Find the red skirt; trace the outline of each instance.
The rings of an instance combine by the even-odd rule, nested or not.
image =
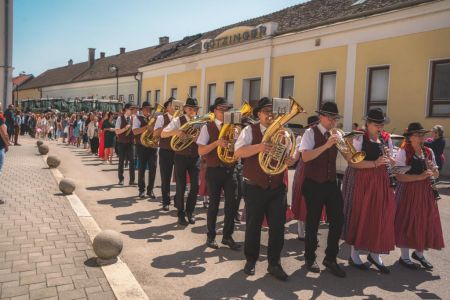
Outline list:
[[[347,244],[352,245],[359,250],[365,250],[377,253],[387,253],[395,248],[395,235],[394,228],[395,212],[396,208],[394,192],[390,185],[388,176],[385,165],[377,168],[361,169],[354,169],[354,179],[353,192],[345,196],[350,198],[344,200],[346,204],[345,216],[346,230],[343,237]],[[347,185],[350,182],[346,181]]]
[[[302,186],[304,179],[304,170],[303,163],[300,159],[295,172],[293,181],[292,186],[292,202],[291,207],[293,219],[304,222],[306,221],[306,204],[305,199],[302,194]],[[327,209],[323,208],[321,219],[321,221],[326,221],[326,210]]]
[[[423,251],[431,248],[438,250],[444,248],[444,244],[443,235],[437,202],[434,198],[429,179],[419,181],[405,183],[399,182],[397,186],[396,192],[397,210],[395,220],[395,237],[397,247],[414,249],[419,251]]]

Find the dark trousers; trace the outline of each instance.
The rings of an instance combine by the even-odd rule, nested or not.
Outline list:
[[[286,189],[284,185],[272,190],[266,190],[256,185],[249,184],[244,181],[244,187],[243,194],[245,203],[246,219],[246,225],[244,251],[247,261],[255,263],[258,260],[260,249],[261,229],[264,218],[266,216],[269,227],[268,251],[267,252],[269,264],[274,265],[279,264],[281,252],[284,244],[284,227],[286,215],[286,206],[285,199]]]
[[[174,151],[168,149],[164,149],[160,148],[159,151],[159,162],[161,182],[161,187],[162,199],[163,205],[170,205],[170,185],[172,174],[173,167],[174,163]]]
[[[242,165],[239,161],[239,163],[237,163],[235,167],[235,171],[237,183],[237,191],[236,195],[237,203],[237,207],[236,214],[238,213],[241,200],[243,196],[243,186]]]
[[[305,198],[307,211],[306,218],[305,253],[305,258],[307,262],[313,262],[316,258],[315,252],[317,248],[317,234],[323,206],[326,206],[327,219],[329,222],[329,230],[327,242],[327,247],[325,251],[326,259],[335,261],[339,250],[339,241],[342,230],[344,220],[343,211],[343,201],[341,193],[337,185],[336,181],[332,182],[319,183],[307,178],[305,178],[302,188],[302,192]]]
[[[156,172],[157,152],[157,148],[152,148],[146,147],[140,144],[136,145],[138,160],[139,158],[138,184],[139,192],[145,192],[145,172],[148,165],[149,172],[147,189],[147,193],[150,193],[153,189],[155,180]]]
[[[134,182],[135,180],[135,167],[134,163],[133,144],[131,143],[117,143],[117,147],[119,158],[118,176],[119,180],[120,181],[124,180],[124,175],[123,177],[124,169],[124,163],[126,158],[128,159],[129,163],[129,172],[130,182]]]
[[[95,138],[90,139],[90,143],[91,151],[94,155],[95,154],[98,152],[99,144],[99,138],[97,137],[93,137]]]
[[[199,186],[199,156],[191,157],[175,154],[174,159],[176,182],[176,191],[175,202],[178,212],[178,216],[184,216],[185,212],[189,214],[193,213],[196,203]],[[184,196],[186,188],[186,171],[189,175],[190,181],[190,188],[185,207]]]
[[[224,191],[225,200],[224,207],[224,219],[223,238],[230,238],[234,231],[234,220],[238,207],[236,204],[240,203],[237,201],[236,194],[237,182],[233,167],[208,167],[206,171],[206,180],[209,199],[209,206],[207,214],[207,227],[208,231],[207,234],[208,238],[213,239],[216,237],[216,226],[217,216],[219,208],[222,188]]]
[[[20,127],[19,125],[15,125],[14,128],[14,144],[17,145],[18,143],[18,139],[20,131]]]

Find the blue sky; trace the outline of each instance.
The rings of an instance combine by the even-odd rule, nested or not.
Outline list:
[[[102,50],[107,56],[117,54],[120,47],[125,47],[127,51],[147,47],[158,43],[158,37],[168,35],[171,41],[180,39],[185,36],[199,33],[282,9],[306,1],[304,0],[230,0],[222,1],[190,0],[180,1],[171,0],[161,1],[139,0],[14,0],[13,62],[15,75],[23,71],[37,75],[48,69],[65,65],[69,59],[73,59],[75,63],[87,60],[88,47],[96,48],[96,57]]]

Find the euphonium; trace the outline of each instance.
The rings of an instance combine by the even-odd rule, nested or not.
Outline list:
[[[196,141],[197,138],[200,133],[201,126],[210,121],[214,121],[214,113],[209,113],[201,117],[198,117],[186,123],[179,129],[184,132],[183,136],[179,137],[176,135],[172,136],[170,144],[172,149],[175,151],[181,151],[189,147],[192,143]]]
[[[339,150],[344,157],[346,157],[350,154],[350,161],[353,163],[358,163],[362,161],[365,157],[366,155],[364,151],[356,151],[356,150],[353,145],[352,138],[346,137],[345,133],[341,129],[335,128],[333,128],[329,130],[330,136],[331,134],[335,134],[338,136],[338,140],[336,144],[337,149]]]
[[[157,118],[159,114],[164,114],[165,110],[164,106],[157,104],[157,107],[151,118],[149,120],[147,124],[147,128],[141,135],[140,140],[142,145],[146,147],[153,148],[157,148],[159,145],[160,137],[158,136],[154,136],[153,131],[154,126]]]
[[[223,124],[218,139],[225,139],[228,143],[226,147],[217,146],[217,153],[220,160],[226,164],[231,164],[236,163],[237,159],[234,155],[234,145],[242,129],[242,124]],[[242,106],[239,111],[241,114],[241,119],[250,117],[252,113],[252,108],[248,102],[244,102]]]
[[[290,97],[292,102],[291,109],[289,113],[278,116],[266,130],[261,142],[269,144],[273,147],[269,153],[263,152],[259,153],[258,159],[261,168],[267,175],[275,175],[283,172],[287,168],[287,164],[285,162],[286,158],[292,156],[295,145],[295,140],[292,131],[283,127],[286,123],[298,114],[304,112],[304,110],[294,99]]]

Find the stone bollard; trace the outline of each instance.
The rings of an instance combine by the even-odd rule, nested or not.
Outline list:
[[[117,256],[121,253],[123,246],[123,242],[121,236],[118,232],[111,230],[105,230],[96,235],[93,241],[93,249],[98,258],[97,262],[100,264],[106,264],[115,262],[117,260]]]
[[[38,149],[38,150],[41,155],[46,155],[49,151],[49,149],[48,145],[43,144],[39,146]]]
[[[44,144],[45,143],[41,140],[37,140],[36,143],[38,147]]]
[[[73,180],[69,179],[65,178],[67,179],[62,179],[59,184],[59,188],[62,193],[66,195],[71,194],[72,194],[76,187],[75,183]]]
[[[48,156],[46,161],[50,169],[51,168],[56,168],[60,165],[60,161],[61,162],[59,158],[55,156]]]

